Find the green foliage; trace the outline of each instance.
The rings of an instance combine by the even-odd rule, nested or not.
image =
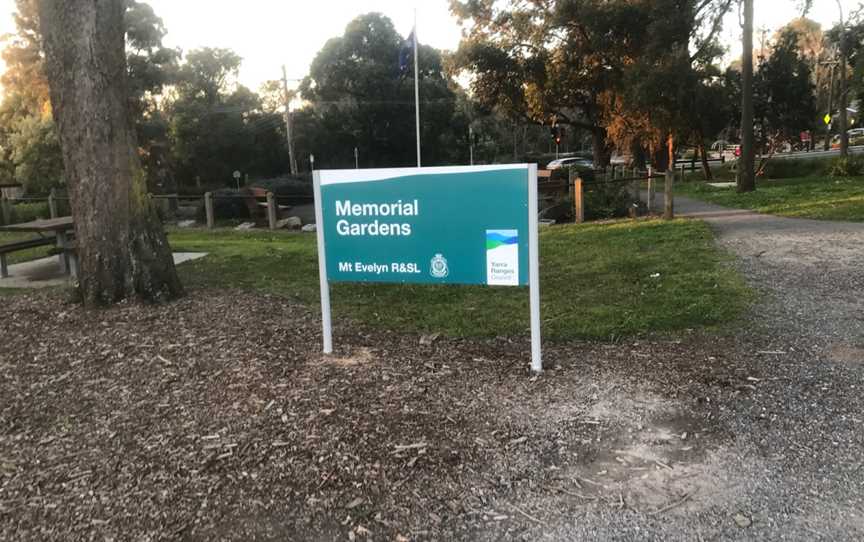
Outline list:
[[[721,20],[732,3],[728,0],[656,0],[651,2],[579,0],[563,2],[536,2],[480,0],[451,0],[451,11],[470,28],[453,60],[456,68],[472,72],[472,92],[487,109],[497,108],[512,118],[527,118],[550,126],[554,121],[590,131],[593,138],[595,164],[608,165],[611,150],[607,136],[612,136],[620,151],[642,150],[643,144],[661,143],[670,130],[689,128],[697,122],[691,102],[698,82],[713,75],[707,67],[723,52],[713,43]]]
[[[14,180],[22,182],[29,191],[43,192],[61,182],[62,174],[62,158],[51,113],[47,80],[43,72],[43,61],[37,5],[37,0],[16,0],[17,11],[14,15],[17,31],[9,40],[2,54],[7,67],[2,79],[4,92],[0,115],[0,172],[14,173]],[[157,101],[154,96],[160,93],[165,85],[173,81],[179,52],[162,47],[162,39],[166,33],[163,23],[146,3],[130,0],[126,0],[125,23],[127,27],[127,59],[131,109],[138,129],[139,145],[145,152],[145,167],[150,166],[146,156],[155,142],[165,141],[165,127],[158,122]]]
[[[191,51],[182,66],[177,99],[167,105],[165,112],[169,123],[170,160],[180,185],[193,185],[198,176],[205,185],[225,186],[233,184],[233,171],[254,177],[273,177],[288,169],[282,118],[279,114],[264,112],[260,97],[245,87],[233,84],[242,59],[234,53],[225,49],[205,48]]]
[[[761,62],[754,76],[754,110],[756,118],[762,120],[763,138],[771,136],[786,140],[798,136],[799,132],[812,127],[816,118],[816,106],[810,66],[806,58],[802,56],[799,47],[799,33],[791,28],[786,28],[780,35],[769,56]]]
[[[729,265],[729,258],[716,249],[709,227],[698,221],[681,220],[668,222],[648,221],[543,228],[540,238],[541,301],[545,339],[599,338],[604,339],[721,325],[738,318],[751,296],[741,276]],[[519,336],[528,333],[528,295],[524,289],[457,286],[374,284],[334,284],[332,296],[335,319],[352,319],[371,326],[407,332],[442,332],[452,336]],[[246,288],[292,296],[307,304],[317,304],[319,298],[315,236],[303,234],[212,232],[180,230],[169,235],[174,250],[209,252],[209,257],[179,267],[185,285],[193,287]]]
[[[628,191],[628,184],[620,182],[594,182],[585,184],[584,195],[585,216],[587,220],[599,220],[623,217],[627,215],[631,200],[631,196]]]
[[[728,207],[753,209],[760,212],[790,217],[845,221],[864,222],[864,177],[836,178],[822,176],[775,180],[759,181],[757,191],[748,193],[739,193],[733,188],[716,188],[703,183],[687,183],[677,185],[676,192]]]
[[[829,174],[836,177],[852,177],[864,174],[864,157],[857,155],[853,155],[845,157],[840,157],[833,160],[829,170]]]
[[[349,23],[343,35],[329,40],[313,60],[308,77],[301,84],[301,93],[311,106],[295,116],[298,137],[295,145],[299,156],[316,155],[316,166],[327,168],[354,167],[354,148],[358,148],[361,167],[411,166],[416,164],[413,70],[401,75],[399,71],[399,55],[404,39],[396,31],[391,20],[381,14],[371,13],[358,17]],[[444,69],[441,52],[420,43],[418,50],[420,82],[421,133],[423,165],[441,165],[468,162],[468,118],[457,106],[457,96]]]
[[[252,191],[245,188],[240,190],[230,189],[220,189],[213,192],[214,216],[215,220],[247,220],[251,218],[249,206],[248,204],[253,197]],[[197,213],[197,220],[203,223],[207,219],[203,199]]]
[[[267,190],[275,195],[280,204],[290,204],[294,205],[311,203],[313,200],[313,186],[311,176],[306,177],[283,177],[253,182],[251,187],[259,187]]]
[[[50,218],[50,210],[47,202],[35,202],[33,203],[18,203],[12,206],[12,222],[17,224],[18,223],[28,222],[33,220]]]
[[[11,153],[11,161],[14,165],[15,180],[23,184],[26,192],[43,194],[63,184],[63,166],[61,149],[53,120],[49,117],[31,115],[18,120],[9,136],[9,142]]]

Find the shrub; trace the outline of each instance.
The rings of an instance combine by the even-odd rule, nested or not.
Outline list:
[[[774,157],[765,165],[763,173],[763,178],[776,179],[783,179],[814,176],[820,176],[828,174],[830,169],[832,160],[828,158],[794,159],[778,158]]]
[[[18,203],[12,206],[12,223],[20,223],[27,222],[38,219],[45,219],[50,218],[50,210],[47,202],[37,202],[33,203]]]
[[[213,191],[214,211],[214,218],[218,220],[247,220],[251,218],[249,208],[247,204],[249,200],[244,198],[253,198],[252,191],[246,188],[240,190],[232,189],[221,189]],[[201,222],[206,221],[206,212],[203,200],[197,214],[197,220]]]
[[[828,172],[831,176],[842,177],[847,177],[858,176],[864,173],[864,157],[858,156],[849,156],[842,158],[837,158],[832,161]]]
[[[311,177],[306,176],[283,177],[253,182],[252,187],[267,189],[275,195],[280,204],[287,204],[294,205],[308,203],[312,202],[313,192],[313,186]]]
[[[599,182],[597,183],[586,183],[583,196],[586,220],[595,220],[616,218],[627,216],[629,206],[631,202],[631,195],[628,190],[630,184],[621,182]]]
[[[631,195],[629,191],[629,184],[618,182],[586,182],[583,186],[583,202],[586,220],[600,220],[625,217],[628,215],[628,208],[632,202]],[[539,217],[543,219],[553,219],[557,223],[572,222],[575,218],[573,197],[568,195],[556,200],[540,211]]]

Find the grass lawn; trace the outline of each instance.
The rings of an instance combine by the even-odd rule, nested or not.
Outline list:
[[[541,235],[541,298],[545,337],[555,339],[582,338],[609,338],[724,324],[736,319],[751,297],[740,275],[729,266],[729,257],[715,249],[709,227],[698,221],[677,220],[672,222],[648,221],[543,228]],[[528,289],[502,287],[358,284],[337,284],[332,287],[334,319],[351,318],[369,325],[413,332],[440,332],[455,336],[496,336],[528,333]],[[175,251],[209,251],[210,257],[179,266],[183,282],[190,287],[241,287],[288,295],[313,306],[319,302],[315,234],[209,232],[205,230],[176,230],[169,235]]]
[[[860,222],[864,221],[864,177],[841,178],[821,177],[805,177],[789,179],[757,181],[757,190],[752,193],[739,194],[734,188],[715,188],[701,182],[684,183],[676,185],[676,193],[728,207],[745,208],[765,213],[791,217]]]

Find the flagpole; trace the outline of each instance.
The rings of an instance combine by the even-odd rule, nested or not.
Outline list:
[[[417,151],[417,167],[421,168],[421,152],[420,129],[420,116],[419,93],[419,75],[418,52],[417,23],[417,11],[415,6],[414,13],[414,37],[413,41],[414,55],[414,68],[415,102],[416,141]]]

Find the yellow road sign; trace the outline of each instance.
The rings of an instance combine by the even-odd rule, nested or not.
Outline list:
[[[824,122],[826,125],[830,124],[831,120],[831,116],[830,114],[826,114],[824,118],[823,117]]]

